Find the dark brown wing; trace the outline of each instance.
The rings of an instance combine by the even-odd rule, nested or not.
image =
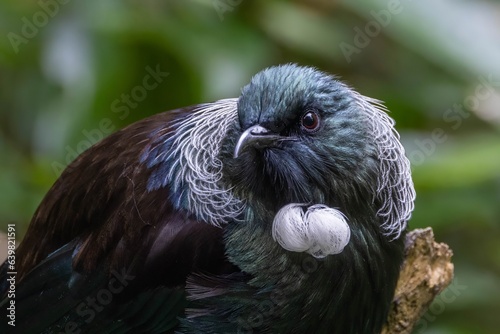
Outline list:
[[[186,242],[191,246],[215,241],[214,245],[204,245],[220,253],[221,230],[207,224],[198,222],[184,212],[175,212],[170,202],[170,190],[166,187],[148,192],[147,184],[151,171],[140,160],[142,154],[158,135],[168,136],[172,120],[180,118],[191,111],[193,107],[159,114],[133,124],[109,136],[86,151],[68,166],[47,194],[34,215],[26,235],[17,252],[18,279],[22,279],[26,273],[51,253],[74,239],[78,239],[81,245],[74,262],[75,269],[89,271],[104,259],[109,259],[114,266],[120,266],[129,262],[130,258],[140,253],[149,256],[148,263],[157,265],[166,247],[179,248],[179,244]],[[191,249],[178,252],[181,259],[193,257],[195,251]],[[190,235],[196,235],[197,243],[188,240]]]
[[[43,330],[61,331],[69,324],[77,322],[78,328],[91,332],[127,333],[132,332],[161,332],[173,330],[186,306],[184,286],[190,273],[216,277],[240,271],[226,260],[222,229],[198,220],[189,212],[174,208],[175,192],[167,186],[148,187],[150,176],[158,166],[147,165],[144,156],[154,146],[158,155],[158,145],[170,137],[174,128],[197,107],[190,107],[156,115],[133,124],[109,136],[86,151],[70,164],[46,195],[35,214],[24,239],[17,250],[18,320],[25,319],[23,330],[27,333],[37,333]],[[83,314],[90,309],[86,303],[103,291],[112,291],[116,282],[121,282],[119,294],[112,293],[112,302],[88,322]],[[0,269],[0,299],[5,297],[6,283],[6,266]],[[0,304],[8,302],[6,297]]]

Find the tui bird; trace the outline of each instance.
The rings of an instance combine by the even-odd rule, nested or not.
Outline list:
[[[3,310],[15,300],[15,327],[2,323],[10,333],[379,333],[387,317],[404,255],[404,235],[415,197],[409,164],[391,118],[379,101],[362,96],[334,77],[313,68],[287,64],[266,69],[255,75],[237,99],[227,99],[158,114],[135,123],[111,135],[84,152],[69,165],[49,191],[36,211],[16,256],[17,283],[14,299],[7,297],[9,271],[5,262],[0,270],[0,303]]]

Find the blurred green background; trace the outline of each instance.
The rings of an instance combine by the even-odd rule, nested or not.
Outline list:
[[[438,298],[418,325],[415,333],[499,333],[500,323],[500,1],[474,0],[296,1],[207,0],[141,1],[0,0],[0,229],[5,231],[7,223],[15,223],[19,240],[26,230],[30,218],[43,196],[67,163],[88,146],[116,129],[152,114],[182,106],[236,96],[253,74],[270,65],[291,62],[313,66],[338,75],[363,94],[383,100],[391,111],[411,161],[418,197],[410,228],[433,226],[437,240],[448,243],[454,252],[456,280],[443,296]],[[145,85],[143,79],[153,71],[161,72],[155,85]]]

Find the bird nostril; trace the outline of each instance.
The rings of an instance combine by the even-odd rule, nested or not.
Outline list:
[[[249,132],[253,135],[267,135],[273,133],[278,134],[282,132],[285,128],[285,123],[281,122],[275,122],[271,123],[267,123],[262,125],[258,124],[253,126]]]
[[[265,135],[271,133],[269,132],[271,131],[266,128],[259,125],[256,125],[251,128],[250,134],[255,135]]]

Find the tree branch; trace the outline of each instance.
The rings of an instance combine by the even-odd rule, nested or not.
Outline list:
[[[419,319],[423,316],[434,298],[440,293],[451,283],[453,276],[453,265],[451,261],[452,252],[446,243],[435,243],[433,231],[430,227],[425,229],[417,229],[409,232],[406,238],[405,249],[405,260],[401,271],[394,298],[387,322],[381,334],[406,334],[410,333],[417,323]]]

